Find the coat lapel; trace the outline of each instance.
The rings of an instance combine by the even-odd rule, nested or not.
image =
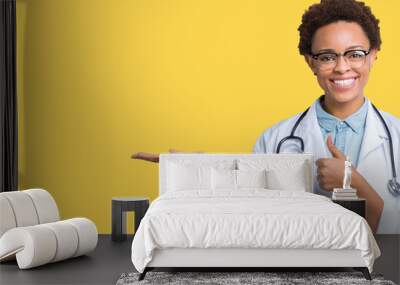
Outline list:
[[[297,135],[303,138],[305,146],[305,152],[313,154],[313,160],[314,160],[312,172],[313,174],[313,192],[319,194],[329,197],[331,196],[331,193],[320,188],[318,182],[316,178],[317,174],[317,168],[315,164],[316,160],[323,157],[332,157],[326,146],[326,143],[324,142],[321,130],[317,120],[316,111],[316,106],[318,99],[310,106],[310,108],[303,120],[303,121],[298,128]]]
[[[361,165],[364,160],[374,151],[381,147],[382,145],[388,138],[383,125],[378,116],[375,112],[370,101],[368,101],[368,110],[366,120],[366,124],[364,132],[364,136],[362,142],[359,156],[358,165]]]
[[[331,157],[331,156],[327,149],[326,144],[323,140],[322,132],[318,123],[316,113],[316,106],[318,99],[311,105],[305,117],[304,116],[303,121],[298,128],[297,135],[303,138],[305,146],[305,152],[313,153],[314,157],[314,161],[322,157]]]

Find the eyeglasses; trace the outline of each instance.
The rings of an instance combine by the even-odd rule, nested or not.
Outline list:
[[[317,54],[310,54],[312,58],[316,60],[318,70],[324,71],[332,69],[337,65],[338,57],[343,56],[348,64],[353,68],[357,69],[364,65],[367,56],[370,52],[370,50],[367,51],[363,50],[349,50],[343,53],[326,52],[322,52]]]

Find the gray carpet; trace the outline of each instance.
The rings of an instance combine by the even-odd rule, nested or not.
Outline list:
[[[384,280],[382,275],[372,275],[373,281],[366,280],[361,272],[148,272],[144,280],[138,282],[138,273],[130,273],[122,274],[116,285],[132,285],[141,284],[139,285],[153,284],[162,285],[167,284],[174,285],[197,284],[229,285],[238,284],[245,284],[290,285],[304,284],[345,285],[371,284],[388,285],[396,285],[392,281]]]

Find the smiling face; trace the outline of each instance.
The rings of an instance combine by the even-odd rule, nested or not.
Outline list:
[[[308,64],[317,77],[318,83],[325,92],[325,98],[327,103],[338,106],[351,105],[355,106],[355,110],[363,103],[363,90],[368,80],[370,70],[376,57],[377,50],[372,49],[366,59],[364,64],[360,67],[356,69],[351,67],[344,57],[338,57],[336,66],[329,70],[319,70],[316,61],[311,56],[307,55],[306,60]],[[368,51],[370,47],[369,41],[367,36],[359,24],[352,22],[339,21],[319,28],[314,35],[312,43],[312,53],[316,54],[326,49],[330,50],[336,53],[343,53],[348,50],[363,50]]]

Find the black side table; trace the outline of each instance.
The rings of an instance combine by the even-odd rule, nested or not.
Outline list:
[[[135,211],[135,234],[140,223],[146,212],[149,206],[149,199],[142,197],[113,197],[112,200],[112,241],[121,241],[126,240],[127,236],[126,225],[126,211]]]
[[[332,199],[333,202],[338,204],[347,209],[352,211],[365,218],[366,200],[367,199],[361,198],[357,198],[359,199],[351,200],[338,200]]]

